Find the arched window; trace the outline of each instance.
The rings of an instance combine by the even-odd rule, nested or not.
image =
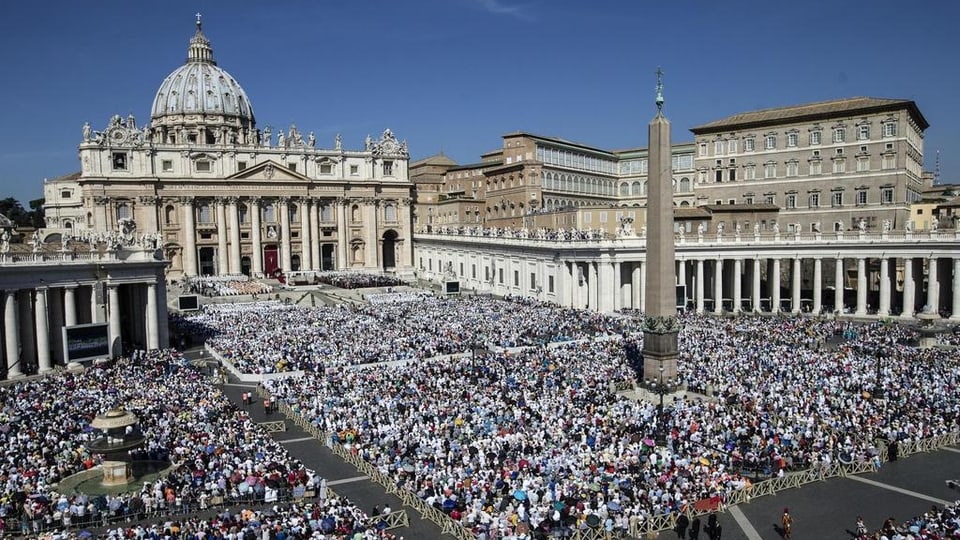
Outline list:
[[[242,203],[237,203],[237,209],[240,223],[245,224],[249,223],[249,210],[247,205]]]
[[[175,208],[171,205],[167,205],[164,209],[164,223],[167,225],[172,225],[176,223],[176,213]]]
[[[387,203],[384,207],[384,217],[386,221],[391,222],[396,222],[397,218],[396,206],[392,203]]]
[[[689,177],[682,177],[680,181],[679,188],[679,192],[689,192],[691,189],[691,182]]]
[[[199,210],[198,222],[204,224],[209,224],[213,222],[213,215],[211,207],[208,202],[204,202],[199,205],[198,211]]]
[[[118,220],[127,219],[131,219],[131,209],[129,203],[122,202],[117,204],[116,211],[116,216]]]
[[[360,221],[360,209],[359,205],[354,204],[351,208],[351,221],[358,222]]]
[[[620,196],[628,196],[630,191],[630,188],[628,183],[622,183],[620,186]]]
[[[636,196],[641,196],[642,194],[642,186],[640,182],[636,181],[631,184],[631,195]]]
[[[322,204],[320,208],[320,217],[321,221],[328,222],[333,221],[332,210],[331,206],[328,204]]]
[[[295,204],[288,204],[288,211],[289,221],[293,222],[297,221],[298,211],[298,206]]]
[[[263,206],[264,222],[275,223],[276,221],[276,206],[272,203],[267,203]]]

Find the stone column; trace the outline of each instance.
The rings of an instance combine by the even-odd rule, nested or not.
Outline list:
[[[752,290],[752,307],[754,313],[759,313],[762,311],[761,298],[761,260],[758,256],[753,259],[753,272],[752,279],[753,277]]]
[[[22,368],[28,366],[32,370],[36,362],[36,335],[34,332],[34,304],[33,293],[30,289],[20,290],[17,304],[19,311],[19,322],[21,351],[20,356]]]
[[[180,197],[179,202],[183,211],[183,217],[184,225],[181,233],[183,240],[183,271],[186,276],[198,276],[197,254],[196,233],[194,206],[194,199],[191,197]]]
[[[866,315],[867,311],[866,302],[867,304],[867,293],[868,287],[866,271],[866,257],[857,257],[857,305],[855,314],[859,316]]]
[[[319,215],[319,200],[312,200],[310,206],[310,213],[309,224],[311,232],[311,268],[318,271],[322,269],[320,254],[320,238]]]
[[[122,352],[121,315],[120,311],[119,292],[119,286],[115,284],[108,284],[108,310],[110,353],[110,358],[117,358]]]
[[[300,198],[300,214],[301,222],[300,229],[301,251],[301,261],[300,270],[307,271],[313,270],[312,261],[312,237],[310,223],[310,202],[308,198]]]
[[[52,370],[47,305],[47,287],[38,287],[35,291],[35,304],[34,309],[36,337],[36,350],[39,373],[45,373]]]
[[[598,304],[598,310],[601,312],[608,312],[613,311],[613,292],[615,284],[612,269],[612,265],[607,261],[597,262],[597,274],[599,279],[597,280]],[[604,286],[601,287],[601,281]]]
[[[18,314],[17,297],[18,291],[14,289],[4,291],[4,330],[7,379],[22,376],[20,360],[20,345],[19,336],[20,330],[19,325]]]
[[[241,258],[241,244],[240,240],[241,236],[238,203],[238,199],[235,197],[228,199],[229,208],[229,225],[230,229],[229,233],[230,241],[229,253],[230,257],[229,262],[229,270],[230,274],[239,275],[242,273]]]
[[[822,309],[822,259],[818,257],[814,259],[813,295],[813,312],[815,315],[819,315]]]
[[[230,273],[228,258],[227,229],[226,218],[225,200],[222,198],[215,199],[216,222],[216,226],[218,246],[218,265],[216,271],[217,275],[225,275]]]
[[[97,294],[98,290],[101,286],[100,282],[90,285],[90,319],[91,323],[103,322],[99,319],[100,309],[97,299]]]
[[[793,264],[791,273],[792,283],[791,291],[792,295],[791,305],[792,313],[797,314],[801,312],[801,272],[802,260],[798,257],[793,258]]]
[[[70,286],[64,287],[64,303],[65,325],[69,327],[77,324],[76,295],[76,287]]]
[[[771,282],[771,313],[779,313],[781,310],[781,260],[777,258],[772,259],[772,269],[771,276],[768,276]]]
[[[614,285],[613,290],[614,294],[613,297],[613,310],[616,311],[622,308],[623,304],[623,298],[625,290],[622,282],[621,267],[621,262],[611,262],[614,280],[613,281]]]
[[[956,320],[960,319],[960,258],[953,258],[953,280],[952,295],[951,320]]]
[[[262,225],[261,224],[261,217],[260,198],[255,197],[250,199],[249,204],[249,210],[251,218],[251,240],[252,244],[251,267],[251,273],[256,277],[262,277],[263,273]]]
[[[156,283],[147,283],[146,308],[147,350],[154,350],[160,347],[158,323],[158,308],[157,287]]]
[[[641,310],[640,304],[641,290],[641,282],[643,267],[643,261],[634,264],[631,273],[631,307],[636,310]]]
[[[349,245],[349,234],[347,222],[347,208],[349,201],[342,199],[337,201],[336,205],[337,217],[337,270],[346,270],[349,266],[347,253]]]
[[[705,301],[704,300],[704,263],[703,259],[697,259],[696,264],[696,313],[700,314],[704,312]]]
[[[686,291],[686,284],[687,280],[686,275],[686,260],[678,260],[677,273],[677,285],[684,285],[684,308],[686,305],[686,297],[689,295]]]
[[[645,271],[646,261],[641,261],[639,265],[640,276],[639,278],[640,282],[639,289],[639,301],[640,311],[645,314],[646,310],[646,273]]]
[[[398,240],[398,255],[397,257],[398,265],[404,268],[409,268],[413,265],[412,236],[412,221],[411,210],[412,202],[410,198],[403,198],[399,202],[400,232],[401,236]]]
[[[377,225],[378,220],[377,211],[379,201],[375,199],[366,201],[363,208],[363,225],[366,236],[366,240],[365,259],[364,266],[368,268],[375,269],[379,268],[379,245],[377,233],[378,228]]]
[[[734,266],[733,273],[733,313],[740,313],[742,310],[742,281],[741,277],[743,272],[742,265],[742,259],[736,257],[733,262]]]
[[[721,258],[717,258],[714,262],[714,313],[718,315],[724,313],[723,302],[723,268],[724,260]]]
[[[930,257],[927,262],[928,266],[927,279],[927,307],[925,311],[935,314],[939,314],[939,304],[938,285],[939,287],[937,268],[938,259],[935,257]]]
[[[599,273],[598,262],[594,261],[588,263],[589,276],[588,285],[588,296],[587,307],[596,311],[600,311],[601,309],[599,298],[599,280],[598,275]]]
[[[158,346],[161,348],[166,348],[170,346],[169,329],[168,320],[167,316],[168,312],[166,303],[167,295],[166,281],[162,273],[157,278],[156,292],[157,304],[157,317],[158,339]]]
[[[50,347],[50,357],[53,365],[61,365],[65,363],[63,352],[63,339],[62,328],[65,324],[64,319],[64,303],[60,288],[48,288],[46,293],[48,332]]]
[[[891,293],[889,269],[889,258],[881,256],[879,260],[880,266],[879,298],[878,315],[882,317],[887,317],[890,313],[890,299]]]
[[[837,263],[833,273],[833,284],[834,288],[833,293],[833,309],[839,313],[843,313],[843,274],[844,270],[842,257],[837,257]]]
[[[291,271],[291,239],[289,207],[289,198],[282,196],[279,200],[279,209],[281,221],[281,265],[282,271],[286,273]]]
[[[916,292],[915,280],[913,272],[914,262],[912,258],[904,258],[903,302],[901,318],[908,318],[912,319],[914,315],[914,309],[916,302],[915,292]]]

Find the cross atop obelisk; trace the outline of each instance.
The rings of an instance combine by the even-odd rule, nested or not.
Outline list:
[[[675,291],[676,283],[675,260],[671,144],[671,125],[662,112],[663,99],[662,88],[662,69],[658,68],[656,72],[657,78],[656,97],[657,113],[648,126],[649,154],[647,211],[645,311],[643,325],[644,338],[643,353],[643,379],[659,381],[662,385],[675,380],[677,373],[678,341],[678,325]]]
[[[656,104],[658,112],[662,112],[663,102],[664,104],[662,77],[663,73],[662,69],[658,66],[656,73],[657,77],[656,96]]]

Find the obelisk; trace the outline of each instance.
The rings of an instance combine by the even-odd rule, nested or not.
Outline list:
[[[644,339],[643,350],[643,376],[645,380],[663,383],[677,378],[678,339],[679,325],[677,318],[675,291],[675,260],[671,144],[671,125],[663,114],[662,71],[658,67],[657,78],[656,115],[648,127],[649,157],[647,211],[645,312],[643,326]]]

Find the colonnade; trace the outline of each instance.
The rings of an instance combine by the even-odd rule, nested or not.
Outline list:
[[[381,263],[380,249],[383,241],[377,234],[386,226],[398,233],[396,265],[410,267],[411,255],[400,248],[410,233],[411,212],[409,200],[387,201],[372,198],[360,199],[319,199],[311,197],[282,197],[268,198],[254,197],[219,197],[211,199],[213,224],[201,223],[200,227],[215,226],[216,247],[216,274],[238,275],[244,272],[242,258],[249,255],[249,273],[260,277],[266,270],[264,246],[276,246],[278,250],[277,268],[285,273],[293,270],[308,271],[332,270],[354,267],[377,268]],[[197,197],[178,197],[183,225],[180,232],[182,251],[182,270],[185,275],[195,276],[201,273],[198,255]],[[392,221],[381,216],[381,206],[389,201],[396,211]],[[264,204],[272,204],[276,213],[273,220],[266,222],[263,215]],[[351,227],[364,232],[359,236],[347,237]],[[244,204],[248,219],[242,221],[240,209]],[[291,208],[296,205],[296,218],[291,221]],[[331,212],[324,214],[320,209],[329,205]],[[200,243],[212,246],[201,235]],[[357,244],[363,247],[359,250],[353,249]],[[363,254],[358,261],[355,253]],[[294,256],[300,262],[294,265]]]
[[[70,360],[65,357],[62,328],[85,324],[107,322],[110,357],[121,353],[124,341],[150,350],[166,346],[169,340],[166,319],[166,287],[162,280],[136,283],[106,282],[43,285],[44,279],[38,279],[41,283],[34,287],[4,287],[0,293],[3,305],[2,322],[3,362],[0,366],[0,371],[8,379],[28,374],[49,372],[57,365],[64,365]]]
[[[728,243],[677,243],[675,274],[679,306],[703,313],[834,313],[862,316],[912,318],[921,312],[935,313],[960,321],[960,233],[902,239],[876,235],[826,241],[820,238]],[[608,312],[623,309],[645,311],[646,265],[645,241],[630,238],[595,242],[559,241],[423,234],[417,236],[417,267],[426,279],[436,279],[450,261],[463,288],[492,293],[533,297],[566,306]],[[493,277],[483,267],[499,269]],[[477,280],[476,273],[489,278]],[[507,278],[498,272],[504,268]]]

